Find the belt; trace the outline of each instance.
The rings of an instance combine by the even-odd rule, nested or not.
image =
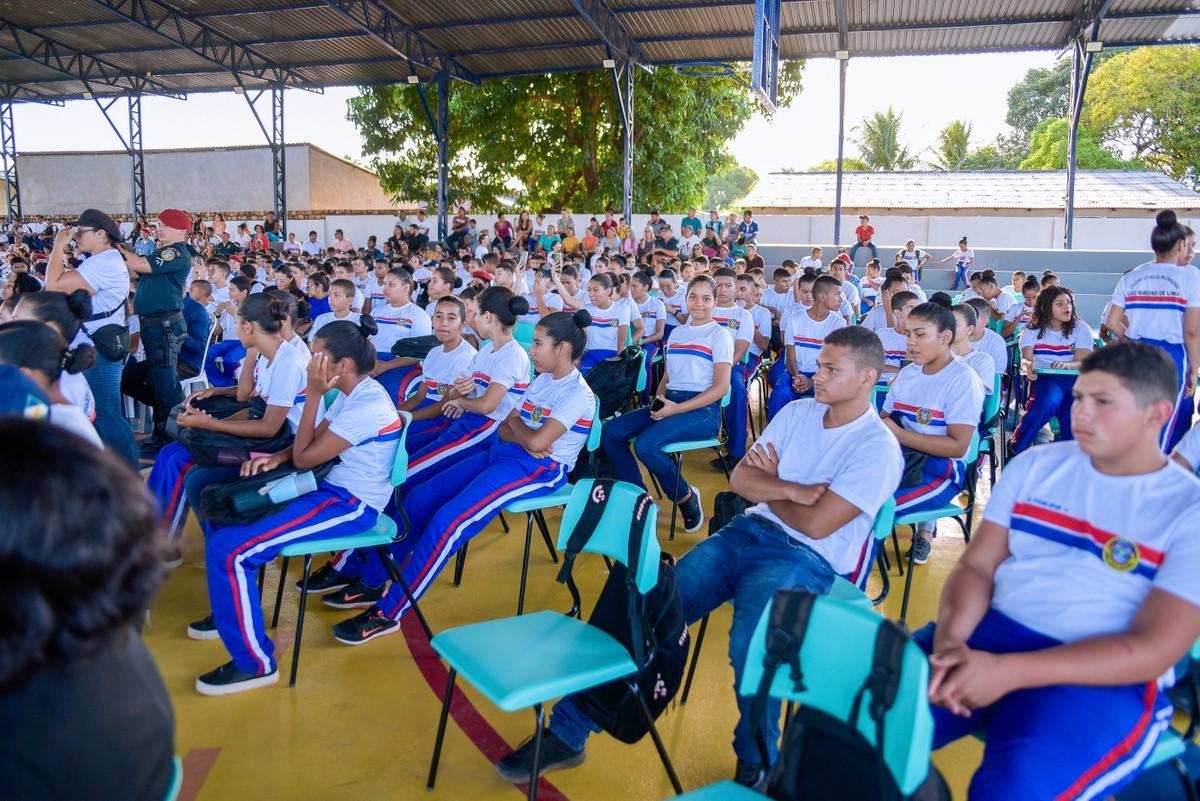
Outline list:
[[[172,322],[183,317],[182,311],[174,310],[174,311],[143,313],[138,315],[140,320],[145,321],[155,321]]]

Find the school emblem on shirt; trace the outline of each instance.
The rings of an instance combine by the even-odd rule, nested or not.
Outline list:
[[[531,422],[537,423],[541,421],[544,412],[543,408],[539,406],[534,408],[531,413]]]
[[[450,385],[443,383],[437,383],[437,391],[439,395],[443,395],[447,394],[450,388]]]
[[[1140,551],[1136,542],[1120,537],[1114,537],[1105,544],[1103,551],[1103,559],[1106,565],[1119,572],[1128,572],[1136,568],[1140,561]]]
[[[917,423],[921,425],[928,425],[932,419],[932,413],[929,409],[921,408],[917,410],[916,417]]]

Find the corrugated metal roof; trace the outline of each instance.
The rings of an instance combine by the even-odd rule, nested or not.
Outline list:
[[[1065,171],[921,171],[913,172],[844,172],[842,208],[848,212],[899,209],[961,209],[1060,210],[1064,208],[1066,177]],[[1081,170],[1077,172],[1075,204],[1076,210],[1138,209],[1149,210],[1168,208],[1192,211],[1200,209],[1200,194],[1161,173],[1151,171]],[[787,209],[833,209],[835,204],[836,173],[771,173],[763,177],[741,204],[759,211]]]
[[[251,6],[240,0],[146,0],[156,19],[162,7],[173,7],[195,19],[181,24],[190,37],[206,26],[276,66],[294,68],[302,80],[318,87],[404,80],[414,67],[423,78],[431,76],[431,67],[419,63],[411,68],[406,56],[366,32],[335,8],[332,0],[260,0]],[[366,0],[384,6],[415,35],[460,62],[481,79],[519,73],[600,69],[605,53],[604,43],[570,0],[457,0],[451,3],[422,0]],[[1083,0],[844,0],[847,47],[855,57],[1064,48]],[[150,71],[167,86],[181,92],[232,89],[237,83],[227,67],[188,50],[106,8],[104,0],[6,0],[0,18],[92,56],[101,57],[136,76]],[[608,0],[609,7],[652,64],[715,60],[751,60],[754,0]],[[1099,40],[1124,44],[1175,42],[1200,43],[1200,0],[1116,0],[1100,29]],[[839,46],[837,0],[782,0],[780,47],[783,59],[830,57]],[[0,34],[0,81],[19,84],[50,97],[79,97],[86,87],[76,78],[24,60]],[[112,91],[93,86],[98,95]]]

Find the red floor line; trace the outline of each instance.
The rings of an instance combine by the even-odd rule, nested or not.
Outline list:
[[[195,801],[206,779],[222,750],[221,748],[201,748],[189,750],[182,760],[183,766],[183,779],[178,801]]]
[[[456,687],[450,710],[454,722],[469,738],[486,758],[494,764],[513,750],[504,739],[487,721],[473,704],[463,693],[460,687]],[[448,671],[441,660],[430,646],[419,624],[410,614],[401,620],[406,642],[417,666],[439,702],[443,699],[448,679]],[[566,795],[543,777],[538,782],[538,798],[547,801],[569,801]],[[524,795],[528,793],[528,783],[515,785]],[[429,746],[432,750],[432,737]]]

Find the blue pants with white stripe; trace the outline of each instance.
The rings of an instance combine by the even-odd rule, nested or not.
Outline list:
[[[1182,344],[1150,339],[1137,340],[1163,349],[1176,365],[1179,388],[1176,396],[1173,416],[1164,426],[1160,433],[1160,445],[1165,453],[1170,453],[1186,431],[1184,427],[1178,423],[1179,418],[1185,413],[1185,385],[1188,368],[1186,350]]]
[[[1014,433],[1011,448],[1014,456],[1033,445],[1039,432],[1053,417],[1058,419],[1060,433],[1058,439],[1063,440],[1074,439],[1071,430],[1071,409],[1073,402],[1072,392],[1076,376],[1051,374],[1037,376],[1036,380],[1030,382],[1030,397],[1028,406]]]
[[[957,716],[938,706],[932,707],[935,726],[933,749],[979,731],[987,733],[983,761],[970,781],[969,801],[1008,801],[1012,799],[1070,799],[1080,801],[1108,798],[1134,780],[1170,721],[1172,710],[1169,699],[1153,683],[1108,687],[1059,685],[1020,690],[1004,696],[988,707],[975,710],[969,718]],[[1053,647],[1061,643],[1032,630],[994,610],[989,610],[968,640],[969,648],[995,653],[1027,652]],[[931,653],[936,624],[931,623],[913,635],[924,652]]]
[[[897,517],[905,514],[939,508],[948,504],[961,493],[965,475],[965,471],[962,460],[930,456],[925,461],[921,480],[916,486],[898,488],[894,493]]]
[[[731,460],[738,461],[745,455],[747,440],[747,393],[745,364],[740,362],[732,367],[730,379],[730,400],[724,410],[724,416],[727,435],[726,447]]]
[[[465,412],[430,439],[423,435],[417,438],[420,449],[415,451],[410,438],[409,447],[410,458],[406,488],[411,487],[415,479],[427,470],[441,470],[470,456],[487,450],[498,436],[500,421],[470,412]]]
[[[172,541],[178,541],[186,524],[189,510],[198,507],[201,490],[211,484],[237,477],[240,468],[223,466],[208,468],[197,467],[188,449],[178,443],[171,443],[160,449],[147,480],[147,485],[158,503],[163,525]]]
[[[777,413],[790,402],[805,397],[810,397],[812,393],[800,394],[793,389],[791,375],[785,371],[774,386],[768,400],[767,413],[768,421],[772,420]],[[812,379],[813,374],[802,372],[800,374]]]
[[[275,671],[274,646],[264,628],[256,575],[259,566],[274,560],[284,546],[309,540],[362,533],[374,526],[377,511],[344,489],[323,481],[315,491],[294,500],[280,511],[249,525],[218,528],[209,531],[206,545],[207,577],[212,613],[222,641],[239,669],[259,676]]]
[[[412,553],[401,574],[418,599],[427,591],[450,557],[494,519],[504,506],[518,499],[548,494],[566,483],[569,470],[551,458],[536,459],[515,443],[497,441],[489,450],[478,451],[469,458],[428,471],[415,482],[405,484],[404,509],[412,526]],[[397,619],[407,611],[409,604],[402,590],[394,583],[377,605],[389,617]]]
[[[413,382],[421,379],[422,374],[421,365],[417,364],[412,366],[402,367],[396,367],[379,374],[376,379],[387,391],[393,402],[399,407],[413,389]],[[394,358],[379,358],[385,362],[394,360]]]
[[[239,340],[234,339],[210,344],[207,357],[204,366],[204,373],[212,387],[225,387],[234,386],[237,382],[237,370],[245,356],[246,350]],[[217,364],[219,358],[221,363]]]

